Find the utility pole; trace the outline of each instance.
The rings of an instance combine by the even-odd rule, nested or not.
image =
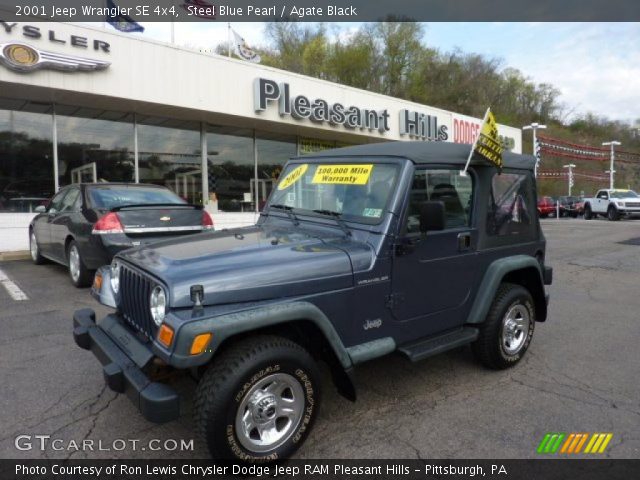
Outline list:
[[[548,126],[536,123],[532,123],[521,128],[524,130],[532,130],[533,146],[533,154],[535,155],[536,159],[534,170],[534,176],[537,177],[537,172],[540,161],[539,153],[537,147],[537,137],[536,133],[538,129],[546,129]]]
[[[572,192],[572,188],[574,184],[573,169],[577,166],[574,164],[566,164],[568,165],[563,165],[563,168],[568,168],[569,173],[568,176],[568,196],[571,196]]]
[[[610,167],[609,171],[610,179],[610,189],[614,189],[614,176],[615,172],[614,168],[615,154],[615,145],[621,146],[621,142],[614,140],[609,142],[603,142],[602,145],[605,146],[610,146]]]

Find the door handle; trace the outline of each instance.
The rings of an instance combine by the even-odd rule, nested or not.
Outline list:
[[[466,233],[462,233],[458,234],[457,238],[458,246],[458,251],[467,251],[471,249],[471,234],[468,232],[464,232]]]

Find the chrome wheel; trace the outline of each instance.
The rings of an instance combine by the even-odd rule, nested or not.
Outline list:
[[[30,253],[33,261],[36,262],[38,261],[38,249],[37,244],[36,237],[34,232],[31,232],[30,239]]]
[[[531,320],[529,311],[525,305],[517,303],[510,307],[503,320],[502,331],[502,346],[506,354],[511,355],[517,354],[525,344],[529,330]]]
[[[284,373],[277,373],[268,376],[259,381],[246,393],[237,410],[235,423],[238,439],[244,448],[253,452],[264,452],[277,448],[288,440],[300,423],[303,413],[305,402],[304,394],[301,384],[291,375]]]
[[[74,282],[78,281],[80,274],[80,256],[76,246],[72,245],[69,251],[69,269],[71,277]]]

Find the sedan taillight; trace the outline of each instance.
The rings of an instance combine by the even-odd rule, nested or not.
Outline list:
[[[94,234],[105,234],[120,233],[124,233],[124,229],[119,217],[116,212],[109,212],[98,220],[94,226],[92,232]]]
[[[212,218],[209,213],[203,210],[202,213],[202,223],[203,229],[213,229],[214,227],[214,223]]]

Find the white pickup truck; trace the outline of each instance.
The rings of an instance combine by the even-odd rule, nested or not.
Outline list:
[[[606,216],[611,221],[615,221],[623,217],[634,215],[640,215],[640,197],[634,190],[616,189],[600,189],[594,198],[584,198],[584,219],[589,220],[600,215]]]

